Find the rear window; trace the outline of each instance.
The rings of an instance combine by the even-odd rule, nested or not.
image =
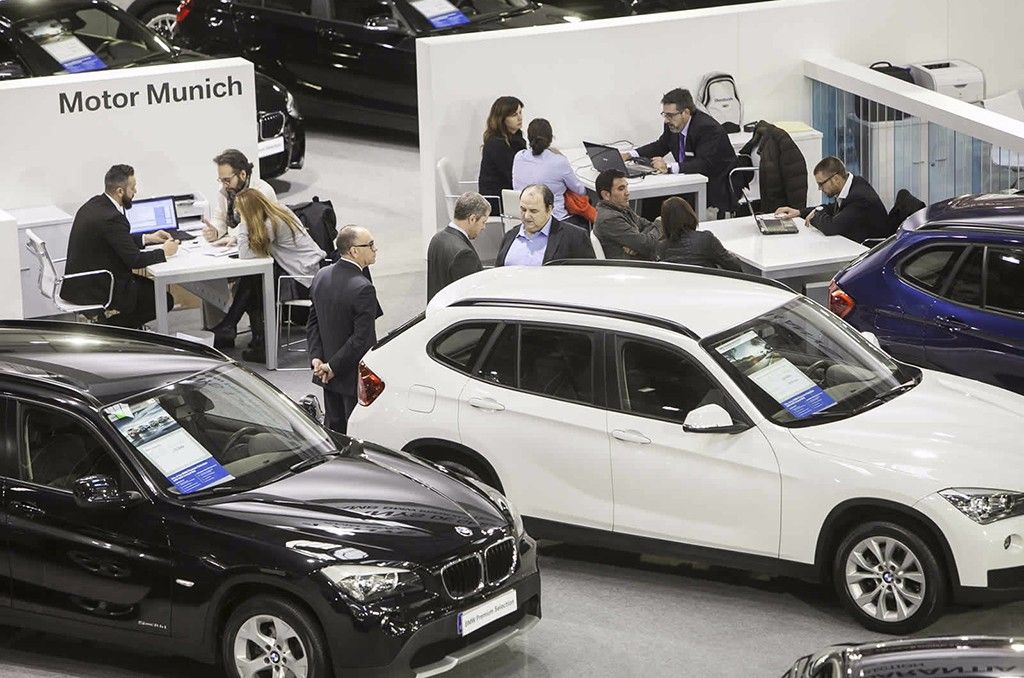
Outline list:
[[[1001,311],[1024,316],[1024,265],[1024,248],[1012,248],[990,247],[988,251],[987,282],[987,293],[986,306]]]
[[[486,343],[487,338],[495,327],[497,323],[476,323],[460,325],[447,331],[434,340],[431,351],[433,356],[441,362],[461,372],[469,373],[477,361]]]
[[[959,259],[964,250],[964,246],[944,246],[928,248],[911,255],[901,267],[901,276],[908,281],[931,292],[937,292]]]

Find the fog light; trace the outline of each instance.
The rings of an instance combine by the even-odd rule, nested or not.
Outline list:
[[[1019,534],[1015,533],[1007,536],[1004,540],[1003,545],[1004,549],[1013,553],[1016,554],[1024,553],[1024,538]]]

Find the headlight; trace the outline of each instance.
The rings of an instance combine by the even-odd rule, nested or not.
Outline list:
[[[512,503],[500,492],[494,488],[486,484],[475,479],[463,476],[463,478],[485,493],[492,502],[503,512],[510,518],[514,529],[514,533],[516,537],[522,536],[524,532],[524,527],[521,515]]]
[[[302,118],[293,95],[289,90],[286,94],[286,109],[289,115],[295,118]]]
[[[320,570],[324,575],[351,597],[359,602],[365,602],[372,599],[391,595],[419,586],[419,579],[416,574],[405,569],[358,565],[332,565]]]
[[[967,516],[976,522],[983,525],[992,523],[1004,519],[1024,514],[1024,493],[1003,490],[951,488],[939,492],[942,496]]]

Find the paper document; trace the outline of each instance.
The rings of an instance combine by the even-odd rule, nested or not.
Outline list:
[[[236,245],[235,247],[212,247],[203,250],[203,254],[209,256],[220,257],[229,256],[233,254],[238,254],[238,249]]]

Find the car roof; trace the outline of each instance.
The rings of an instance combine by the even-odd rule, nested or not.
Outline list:
[[[18,21],[38,17],[40,13],[58,9],[87,7],[95,5],[110,6],[105,0],[0,0],[0,17],[5,17],[13,21]]]
[[[146,333],[88,324],[45,321],[1,321],[0,326],[0,374],[42,382],[78,393],[100,406],[110,404],[228,362],[227,358],[213,349],[192,342],[152,333]]]
[[[427,316],[443,307],[472,305],[515,306],[535,304],[554,309],[561,307],[571,311],[615,312],[627,319],[645,322],[645,318],[670,323],[694,337],[703,338],[738,325],[789,301],[799,295],[782,284],[746,275],[696,267],[644,262],[575,260],[541,267],[499,267],[482,271],[457,281],[444,288],[428,303]]]
[[[947,221],[959,224],[968,223],[972,225],[997,227],[1003,229],[1024,230],[1024,195],[994,193],[967,195],[936,203],[927,208],[926,216],[919,225],[931,230]]]

